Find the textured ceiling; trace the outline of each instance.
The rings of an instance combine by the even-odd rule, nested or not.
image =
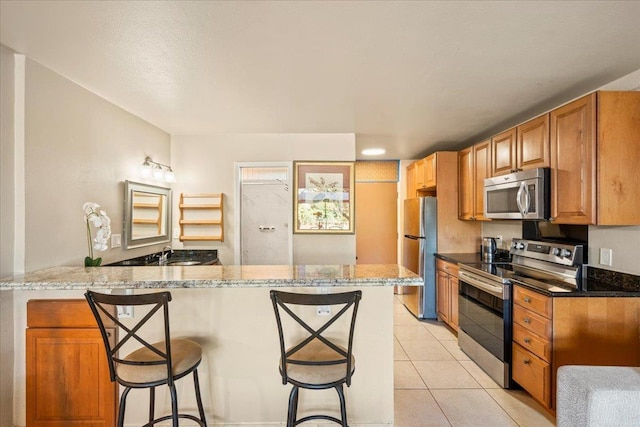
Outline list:
[[[413,158],[436,149],[459,148],[627,74],[640,68],[640,1],[519,1],[331,2],[93,1],[0,1],[0,42],[61,74],[171,134],[254,133],[356,133],[357,149],[372,145],[386,146],[388,158]]]

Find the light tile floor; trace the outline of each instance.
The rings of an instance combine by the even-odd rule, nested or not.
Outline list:
[[[394,338],[395,427],[421,427],[432,426],[475,427],[486,426],[495,427],[510,426],[537,427],[554,426],[554,418],[550,415],[524,391],[502,389],[458,348],[456,335],[440,321],[419,321],[409,313],[396,297],[394,308]]]

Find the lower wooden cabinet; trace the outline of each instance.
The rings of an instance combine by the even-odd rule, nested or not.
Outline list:
[[[85,427],[111,427],[115,425],[117,406],[117,384],[110,381],[107,359],[101,335],[86,300],[32,300],[27,303],[26,358],[26,419],[28,427],[66,427],[70,426]],[[114,338],[117,330],[112,327],[110,333]]]
[[[556,377],[558,368],[565,365],[627,366],[640,366],[640,324],[637,319],[640,318],[640,297],[573,297],[569,296],[551,297],[518,285],[513,286],[513,331],[512,354],[512,378],[551,412],[555,411],[556,389]]]
[[[458,329],[458,291],[459,287],[458,274],[458,265],[438,259],[436,261],[436,283],[437,313],[440,319],[457,331]]]
[[[539,358],[534,354],[526,350],[514,343],[512,347],[512,375],[513,379],[532,395],[534,398],[544,404],[547,408],[551,407],[551,375],[550,364]]]

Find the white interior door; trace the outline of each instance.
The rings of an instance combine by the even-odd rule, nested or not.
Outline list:
[[[255,179],[255,174],[253,179],[241,182],[241,264],[264,265],[272,265],[291,264],[292,260],[291,251],[291,194],[288,180],[263,180]]]

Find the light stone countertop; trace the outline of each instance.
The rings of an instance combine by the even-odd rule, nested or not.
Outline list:
[[[0,290],[83,290],[89,288],[131,288],[135,289],[150,288],[210,288],[293,287],[321,286],[326,287],[357,286],[415,286],[422,285],[422,279],[401,265],[393,264],[361,265],[243,265],[110,267],[54,267],[11,277],[0,280]]]

